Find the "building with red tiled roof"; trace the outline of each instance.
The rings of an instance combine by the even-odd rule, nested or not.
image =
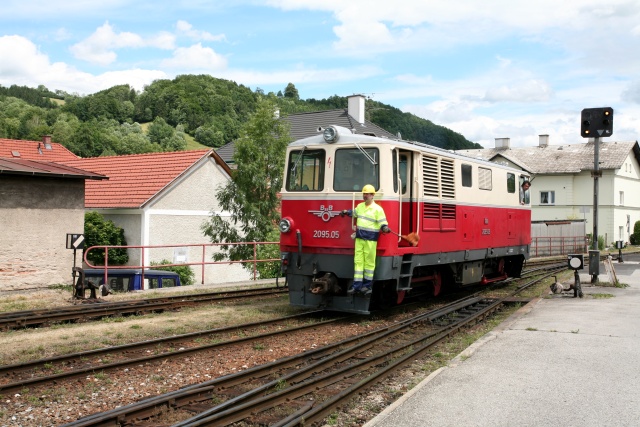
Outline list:
[[[203,262],[202,248],[188,245],[211,243],[202,231],[202,225],[213,212],[221,213],[216,196],[218,189],[230,180],[231,172],[227,165],[214,150],[192,150],[186,151],[86,158],[65,161],[66,165],[108,176],[110,180],[87,182],[85,201],[86,210],[98,212],[124,230],[126,240],[129,246],[148,246],[143,248],[129,249],[130,266],[135,266],[168,260],[174,262]],[[205,283],[241,280],[249,278],[238,263],[233,265],[207,265],[205,271]],[[192,266],[198,284],[203,280],[200,266]],[[204,261],[212,262],[213,249],[207,249]],[[173,247],[148,248],[162,245]]]
[[[177,180],[191,168],[199,162],[207,159],[212,160],[226,175],[230,175],[230,169],[213,150],[191,150],[186,151],[163,153],[154,153],[86,158],[80,158],[65,162],[67,165],[109,176],[109,181],[88,183],[85,198],[85,208],[90,209],[103,209],[142,208],[153,203],[155,197]]]
[[[105,180],[106,176],[56,162],[77,159],[75,155],[59,144],[51,143],[48,137],[41,141],[27,141],[0,139],[0,231],[0,291],[46,288],[51,285],[71,282],[75,252],[79,263],[83,254],[67,248],[67,234],[82,234],[84,229],[84,205],[85,181]]]
[[[32,160],[61,163],[78,159],[79,157],[60,144],[52,142],[50,136],[44,136],[42,141],[16,140],[0,138],[0,158],[8,158],[28,160]]]

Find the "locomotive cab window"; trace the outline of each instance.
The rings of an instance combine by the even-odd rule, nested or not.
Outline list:
[[[507,173],[507,189],[508,193],[515,193],[516,189],[516,179],[515,174],[511,173]]]
[[[400,194],[404,194],[407,192],[408,172],[409,162],[407,154],[400,153],[398,161],[398,151],[394,149],[392,153],[393,169],[393,173],[394,179],[393,183],[394,187],[394,192],[397,193],[398,191],[398,177],[400,180],[400,186],[401,184]]]
[[[520,204],[523,205],[529,205],[530,203],[530,181],[528,176],[521,175],[519,179],[520,184],[519,188],[519,192]],[[523,184],[525,184],[525,182],[529,184],[525,187],[527,188],[523,187]]]
[[[487,190],[492,191],[492,171],[491,169],[479,167],[478,170],[479,189],[483,190]]]
[[[371,184],[377,189],[379,188],[379,153],[377,148],[363,148],[362,151],[357,148],[336,150],[335,159],[335,170],[334,174],[333,187],[335,191],[344,191],[357,192],[361,191],[364,185]]]
[[[472,166],[467,164],[462,164],[461,167],[461,174],[462,186],[465,187],[472,187]]]
[[[287,172],[286,189],[289,191],[322,191],[324,186],[325,150],[306,150],[302,150],[290,152]]]

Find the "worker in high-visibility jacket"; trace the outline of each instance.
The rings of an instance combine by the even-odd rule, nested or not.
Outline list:
[[[390,232],[383,208],[374,202],[375,189],[372,185],[368,184],[362,188],[363,198],[363,202],[358,204],[355,210],[343,210],[340,214],[356,218],[355,248],[354,259],[354,274],[353,285],[347,292],[348,294],[361,293],[367,296],[371,295],[373,279],[375,268],[377,242],[380,232],[386,233]]]

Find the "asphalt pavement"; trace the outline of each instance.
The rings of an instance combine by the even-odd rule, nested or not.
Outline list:
[[[448,366],[438,370],[368,423],[364,427],[444,426],[579,426],[583,427],[624,426],[640,426],[640,255],[626,255],[623,263],[612,262],[618,279],[626,288],[593,286],[587,269],[579,272],[585,298],[573,298],[573,292],[536,299],[519,310],[496,329],[486,335],[459,355]],[[609,281],[602,263],[599,277],[601,281]]]

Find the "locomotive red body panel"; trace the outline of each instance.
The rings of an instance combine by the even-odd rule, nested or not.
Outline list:
[[[529,258],[530,236],[530,207],[520,189],[520,183],[529,177],[522,171],[456,154],[422,144],[352,134],[345,128],[331,127],[325,134],[295,142],[289,145],[282,198],[281,243],[283,271],[286,275],[292,305],[364,313],[368,313],[373,301],[381,305],[394,305],[406,296],[426,291],[438,294],[443,286],[463,286],[494,281],[511,276],[519,276],[525,260]],[[381,234],[378,243],[373,297],[346,294],[353,276],[354,220],[339,213],[353,208],[362,201],[362,186],[371,183],[376,189],[375,201],[383,208],[391,230],[401,235],[415,234],[420,238],[416,246],[393,234]]]

